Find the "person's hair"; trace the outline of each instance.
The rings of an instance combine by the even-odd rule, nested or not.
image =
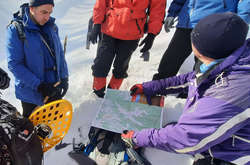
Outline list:
[[[54,0],[29,0],[29,6],[31,7],[35,7],[46,4],[50,4],[54,6]]]

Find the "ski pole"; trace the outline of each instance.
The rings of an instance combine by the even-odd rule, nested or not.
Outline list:
[[[64,50],[64,57],[66,53],[67,40],[68,36],[66,35],[64,39],[64,47],[63,52]]]
[[[147,160],[138,154],[133,148],[129,147],[126,148],[126,153],[127,153],[132,162],[137,163],[139,165],[151,165],[151,163]]]
[[[91,18],[93,18],[92,16],[89,20],[88,25],[88,29],[86,43],[86,49],[90,49],[90,36],[92,31],[93,25],[93,19]]]

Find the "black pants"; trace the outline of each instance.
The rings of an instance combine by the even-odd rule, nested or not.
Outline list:
[[[134,52],[138,45],[139,40],[122,40],[116,39],[110,36],[103,34],[103,38],[99,44],[97,52],[97,55],[92,66],[93,76],[98,77],[107,77],[108,74],[111,68],[113,62],[113,75],[117,78],[126,78],[127,76],[127,71],[129,66],[129,62],[131,58],[132,53]]]
[[[160,62],[158,70],[158,73],[153,76],[153,80],[156,80],[174,76],[177,74],[181,66],[188,57],[192,52],[191,39],[191,33],[192,29],[177,28],[171,41]]]
[[[38,105],[32,104],[33,103],[29,103],[22,101],[21,102],[23,110],[23,116],[27,118],[29,117],[34,110]],[[53,101],[62,99],[62,97],[57,96],[49,98],[47,102],[45,103],[49,103]]]
[[[193,165],[235,165],[235,164],[228,162],[218,159],[214,159],[216,158],[212,159],[211,157],[207,157],[203,159],[200,159],[194,162]]]
[[[23,116],[27,118],[30,116],[33,111],[33,110],[38,106],[34,104],[21,101],[22,106],[23,110]]]

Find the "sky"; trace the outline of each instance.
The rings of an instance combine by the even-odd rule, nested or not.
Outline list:
[[[69,89],[65,97],[68,100],[72,103],[74,112],[71,127],[68,133],[65,137],[63,142],[71,143],[74,136],[79,142],[86,141],[88,132],[92,119],[95,117],[98,107],[102,100],[95,97],[92,92],[92,77],[91,66],[96,55],[96,45],[91,45],[90,51],[85,49],[87,28],[88,20],[92,14],[92,10],[95,0],[55,0],[55,7],[52,16],[56,18],[56,22],[59,27],[59,33],[62,43],[65,36],[68,35],[66,58],[69,70]],[[121,90],[129,90],[134,84],[152,80],[153,73],[156,73],[161,58],[167,47],[174,32],[173,28],[170,33],[166,33],[163,29],[159,35],[158,35],[150,52],[150,62],[145,62],[140,56],[139,48],[133,53],[128,72],[129,77],[122,83]],[[9,89],[2,91],[2,98],[8,101],[16,107],[21,113],[22,111],[20,101],[15,98],[14,91],[14,76],[8,71],[5,48],[6,27],[11,19],[13,12],[17,11],[19,7],[26,0],[10,0],[6,1],[0,1],[0,16],[1,20],[0,25],[0,67],[6,70],[11,78],[11,83]],[[169,164],[173,164],[192,165],[192,158],[187,155],[180,155],[169,153],[162,151],[148,148],[144,153],[153,165],[163,165],[167,160]],[[61,150],[57,151],[53,149],[45,153],[44,164],[49,165],[59,164],[62,165],[76,165],[66,154],[73,149],[71,145]],[[181,113],[185,100],[177,99],[172,96],[165,97],[165,109],[167,112],[165,118],[166,122],[177,121]],[[191,71],[193,64],[193,55],[192,55],[185,61],[178,74]],[[81,131],[82,137],[79,136],[79,127]],[[108,74],[108,81],[112,75]]]

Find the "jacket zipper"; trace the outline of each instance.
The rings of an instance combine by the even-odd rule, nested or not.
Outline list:
[[[224,9],[225,8],[227,8],[226,1],[227,0],[223,0]]]
[[[196,0],[194,0],[193,3],[192,8],[190,12],[190,17],[192,15],[195,8]]]
[[[139,25],[138,20],[139,19],[134,20],[136,21],[136,25],[141,35],[142,31]],[[133,0],[131,0],[131,4],[133,5]],[[133,13],[133,10],[131,10],[131,13]]]
[[[195,7],[196,1],[197,0],[194,0],[192,5],[192,9],[190,11],[189,16],[191,17],[193,13]],[[186,27],[188,27],[190,20],[190,18],[187,22]]]
[[[142,31],[138,23],[138,19],[136,19],[136,24],[138,29],[141,35]]]

